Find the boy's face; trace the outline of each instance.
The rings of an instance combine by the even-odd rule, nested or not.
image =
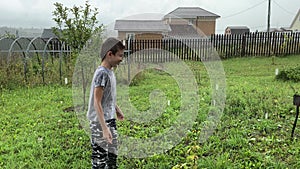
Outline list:
[[[115,53],[117,54],[114,54],[111,52],[108,53],[109,57],[109,62],[112,67],[115,67],[120,64],[120,61],[121,63],[124,56],[124,50],[119,50]]]

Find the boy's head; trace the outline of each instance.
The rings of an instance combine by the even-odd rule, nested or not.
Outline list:
[[[119,50],[124,50],[125,48],[125,46],[123,45],[121,41],[120,41],[115,38],[109,37],[111,38],[106,39],[103,44],[102,44],[100,53],[100,57],[102,61],[105,59],[107,53],[110,51],[115,55]]]

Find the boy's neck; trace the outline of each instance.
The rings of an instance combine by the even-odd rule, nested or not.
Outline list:
[[[112,66],[104,60],[103,60],[101,64],[101,66],[102,66],[108,69],[112,69]]]

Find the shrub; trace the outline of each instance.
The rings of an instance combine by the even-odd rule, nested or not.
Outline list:
[[[297,67],[285,69],[284,70],[279,72],[277,76],[276,74],[276,79],[280,80],[289,81],[299,82],[300,80],[300,66],[297,66]]]

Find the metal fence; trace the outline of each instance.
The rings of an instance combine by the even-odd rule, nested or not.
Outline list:
[[[291,54],[300,54],[300,33],[266,33],[257,32],[238,35],[213,35],[207,38],[182,39],[172,38],[167,38],[152,40],[126,40],[126,52],[129,57],[124,60],[124,64],[129,64],[125,62],[157,63],[166,62],[171,62],[179,58],[183,60],[204,61],[212,60],[221,58],[224,59],[233,57],[256,56],[288,55]],[[40,77],[42,83],[46,83],[51,82],[50,76],[56,75],[57,81],[62,82],[64,77],[68,72],[68,64],[72,64],[70,60],[71,52],[71,48],[65,43],[56,38],[46,38],[36,37],[32,38],[22,37],[17,38],[0,38],[0,74],[1,80],[6,79],[10,80],[11,77],[21,73],[22,78],[11,80],[22,81],[34,81],[38,79],[34,77]],[[73,76],[68,74],[68,77]]]
[[[300,33],[295,33],[273,32],[269,33],[265,32],[256,32],[254,33],[250,33],[238,35],[230,35],[216,34],[208,38],[188,39],[179,39],[173,38],[150,40],[127,40],[126,43],[127,49],[130,53],[133,61],[142,62],[146,62],[150,61],[157,62],[162,62],[167,61],[172,58],[167,55],[175,55],[184,60],[191,60],[200,61],[209,60],[217,54],[221,58],[223,59],[235,57],[254,56],[264,56],[281,55],[300,54]]]
[[[210,39],[212,44],[218,52],[220,56],[224,58],[228,58],[238,56],[264,56],[281,55],[300,54],[300,32],[290,33],[292,32],[254,32],[252,33],[248,33],[240,35],[212,35]]]

